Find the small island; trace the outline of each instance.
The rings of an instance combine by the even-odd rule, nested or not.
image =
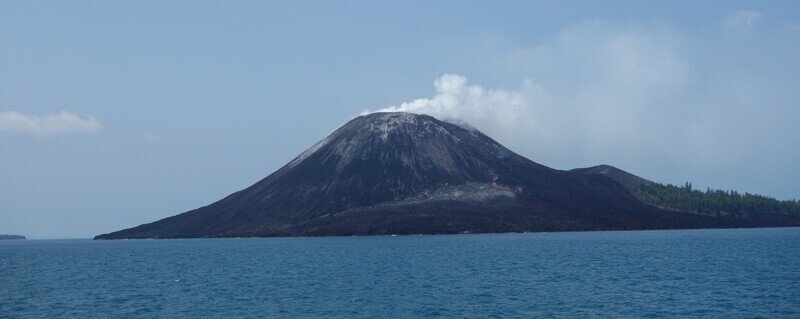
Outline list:
[[[17,235],[8,235],[0,234],[0,240],[23,240],[27,238],[25,236]]]
[[[131,228],[96,236],[95,239],[191,238],[224,237],[329,236],[527,232],[765,227],[800,227],[800,203],[794,200],[780,201],[766,196],[708,189],[704,192],[694,189],[688,182],[682,187],[650,181],[609,165],[603,165],[564,171],[538,164],[513,152],[471,126],[441,121],[431,116],[402,112],[379,112],[360,116],[350,121],[273,173],[244,190],[236,192],[208,206]]]

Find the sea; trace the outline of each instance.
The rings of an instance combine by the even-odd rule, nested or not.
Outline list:
[[[552,233],[287,238],[140,240],[97,241],[89,240],[29,240],[0,242],[0,318],[423,318],[528,318],[533,317],[694,318],[800,318],[800,228],[758,229],[578,232]]]

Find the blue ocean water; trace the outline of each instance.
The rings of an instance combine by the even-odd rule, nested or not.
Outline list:
[[[74,240],[0,241],[0,317],[21,318],[121,318],[132,317],[155,318],[350,317],[524,317],[542,316],[573,317],[800,317],[800,228],[766,229],[604,232],[431,236],[310,238],[151,240],[108,241]]]

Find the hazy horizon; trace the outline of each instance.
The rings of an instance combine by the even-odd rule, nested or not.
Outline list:
[[[656,182],[756,193],[782,199],[800,199],[800,90],[800,2],[713,1],[709,2],[590,1],[505,3],[444,1],[424,4],[355,2],[158,2],[86,1],[64,2],[0,1],[0,150],[0,234],[18,234],[33,238],[84,238],[161,219],[212,203],[267,176],[345,122],[365,112],[380,110],[410,111],[469,123],[520,155],[558,170],[608,164]]]

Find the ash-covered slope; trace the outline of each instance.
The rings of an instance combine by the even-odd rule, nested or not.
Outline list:
[[[535,163],[510,151],[476,130],[440,121],[429,116],[406,113],[375,113],[353,119],[277,171],[251,186],[210,205],[151,223],[95,237],[99,239],[143,238],[286,236],[536,231],[717,227],[748,226],[740,221],[661,210],[638,201],[622,186],[607,176],[559,171]]]

